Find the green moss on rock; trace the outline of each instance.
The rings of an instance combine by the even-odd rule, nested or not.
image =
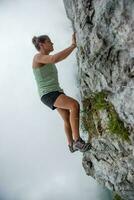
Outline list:
[[[107,98],[108,93],[104,91],[100,91],[102,92],[93,93],[89,96],[91,97],[86,98],[82,101],[84,110],[81,110],[82,116],[82,121],[81,128],[89,133],[90,136],[95,136],[99,134],[102,134],[103,132],[104,131],[102,126],[101,125],[101,121],[99,113],[100,109],[102,112],[103,110],[107,111],[108,118],[107,127],[108,132],[112,133],[110,134],[115,134],[124,140],[129,140],[129,135],[128,131],[125,127],[124,124],[119,117],[119,116],[111,102],[106,101],[106,96]]]
[[[116,193],[113,199],[114,200],[122,200],[122,198],[117,194]]]

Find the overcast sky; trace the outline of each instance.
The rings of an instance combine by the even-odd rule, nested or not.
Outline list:
[[[111,199],[109,192],[104,190],[96,184],[94,180],[86,175],[82,165],[82,155],[79,151],[72,154],[68,150],[66,137],[65,135],[63,121],[56,110],[53,111],[42,103],[39,98],[32,70],[32,60],[33,56],[36,52],[31,40],[34,35],[48,34],[54,44],[54,50],[51,54],[62,50],[70,45],[72,40],[72,30],[70,21],[67,18],[62,0],[28,0],[30,1],[16,0],[12,1],[8,0],[4,0],[0,2],[0,23],[1,27],[0,34],[0,53],[1,57],[0,78],[0,120],[1,124],[0,139],[0,200],[74,200],[74,198],[78,200],[106,200]],[[77,99],[79,102],[79,90],[77,86],[77,70],[75,54],[75,49],[72,54],[65,60],[56,64],[58,71],[60,84],[67,95]]]

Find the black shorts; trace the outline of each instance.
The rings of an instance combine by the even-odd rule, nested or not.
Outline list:
[[[63,92],[58,91],[55,91],[51,92],[42,96],[41,99],[42,102],[46,105],[53,110],[57,108],[57,107],[54,106],[54,103],[57,98],[60,94],[66,94]]]

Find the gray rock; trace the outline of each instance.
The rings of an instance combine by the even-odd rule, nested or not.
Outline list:
[[[82,108],[85,109],[84,104],[82,103],[85,98],[89,98],[93,93],[105,91],[107,92],[107,100],[114,108],[118,116],[121,121],[120,125],[125,127],[128,132],[129,142],[122,139],[118,133],[119,129],[115,129],[116,134],[111,134],[108,130],[109,112],[106,107],[97,111],[97,116],[93,113],[89,121],[89,126],[91,122],[91,118],[94,125],[93,132],[96,133],[91,135],[89,127],[89,139],[92,143],[93,148],[89,151],[84,153],[82,163],[87,175],[94,177],[98,182],[115,192],[116,192],[124,199],[130,200],[134,199],[134,107],[133,103],[134,95],[134,11],[134,0],[93,0],[64,0],[64,4],[67,16],[72,22],[72,29],[77,32],[76,36],[77,42],[77,51],[76,53],[78,69],[78,82],[80,90]]]

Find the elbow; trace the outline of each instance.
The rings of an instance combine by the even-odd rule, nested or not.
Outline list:
[[[56,63],[62,60],[63,59],[61,59],[58,57],[54,57],[53,59],[53,63]]]
[[[57,56],[53,55],[51,58],[51,63],[55,63],[59,61],[58,60]]]
[[[54,55],[53,58],[52,58],[54,63],[55,63],[59,62],[63,60],[68,56],[62,56],[64,55],[60,56],[62,55]]]
[[[55,63],[59,62],[65,59],[67,57],[59,57],[55,58]]]

